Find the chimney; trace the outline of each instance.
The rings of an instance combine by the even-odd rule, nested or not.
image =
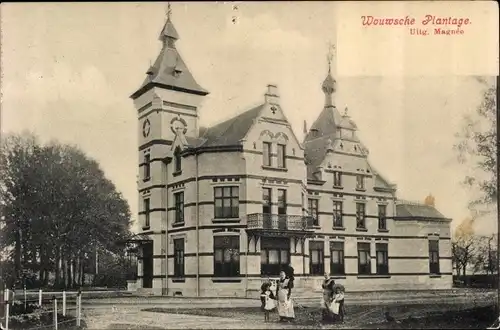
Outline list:
[[[430,193],[425,199],[424,203],[425,205],[435,207],[435,200],[434,195],[433,197]]]
[[[303,131],[304,135],[306,135],[308,131],[307,130],[307,124],[306,120],[304,120],[303,125]]]
[[[269,84],[268,86],[267,84],[267,91],[265,95],[265,102],[270,104],[274,104],[278,105],[279,103],[279,98],[278,89],[276,85]]]

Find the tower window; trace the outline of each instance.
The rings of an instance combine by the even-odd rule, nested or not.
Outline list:
[[[150,226],[150,200],[149,198],[145,198],[143,201],[143,207],[145,215],[144,228],[149,228]]]
[[[182,159],[180,146],[175,149],[174,156],[174,171],[176,172],[180,172],[182,169]]]
[[[174,194],[175,212],[175,223],[183,223],[184,221],[184,194],[183,192],[179,192]]]
[[[144,156],[144,160],[143,167],[144,171],[143,175],[144,177],[144,181],[148,181],[150,178],[150,154],[145,154]]]

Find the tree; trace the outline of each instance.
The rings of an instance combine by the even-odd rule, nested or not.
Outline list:
[[[471,218],[466,218],[456,228],[453,236],[452,245],[452,258],[457,270],[457,275],[466,275],[467,268],[474,259],[479,247],[478,237],[474,235],[474,229],[473,227],[475,219]]]
[[[1,229],[2,241],[0,248],[5,249],[14,246],[9,256],[14,262],[15,278],[25,278],[28,272],[44,285],[48,283],[49,273],[54,273],[56,285],[66,287],[74,286],[83,283],[85,259],[97,248],[115,251],[120,250],[115,243],[129,237],[130,213],[128,204],[117,191],[113,183],[107,179],[96,161],[88,157],[76,147],[53,142],[42,145],[33,134],[25,133],[19,135],[12,135],[2,139],[0,153],[0,203],[5,220]]]
[[[465,177],[464,182],[468,187],[479,190],[479,197],[471,201],[470,206],[473,209],[479,206],[488,206],[497,203],[497,182],[496,171],[497,167],[496,150],[497,141],[496,120],[497,95],[496,86],[490,86],[484,93],[482,101],[478,107],[474,116],[465,116],[462,131],[457,134],[459,142],[454,146],[458,153],[458,160],[463,164],[472,165],[475,171],[473,175],[469,175]]]

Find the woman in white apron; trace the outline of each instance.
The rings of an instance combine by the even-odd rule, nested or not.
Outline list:
[[[280,319],[280,321],[287,321],[294,320],[295,316],[293,302],[291,299],[291,290],[292,284],[289,277],[287,277],[284,271],[280,271],[280,278],[277,284],[277,297],[278,299],[277,308]]]

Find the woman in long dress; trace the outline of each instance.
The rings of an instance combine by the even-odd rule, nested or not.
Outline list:
[[[335,284],[335,280],[326,274],[325,273],[325,278],[322,285],[323,292],[322,303],[322,317],[323,321],[329,321],[333,320],[333,317],[331,309],[331,304],[332,306],[334,292],[333,287]]]
[[[280,319],[280,321],[287,321],[294,320],[295,316],[293,302],[291,298],[291,290],[293,286],[291,279],[286,275],[284,271],[280,271],[280,278],[277,284],[277,297],[278,299],[277,308]]]

